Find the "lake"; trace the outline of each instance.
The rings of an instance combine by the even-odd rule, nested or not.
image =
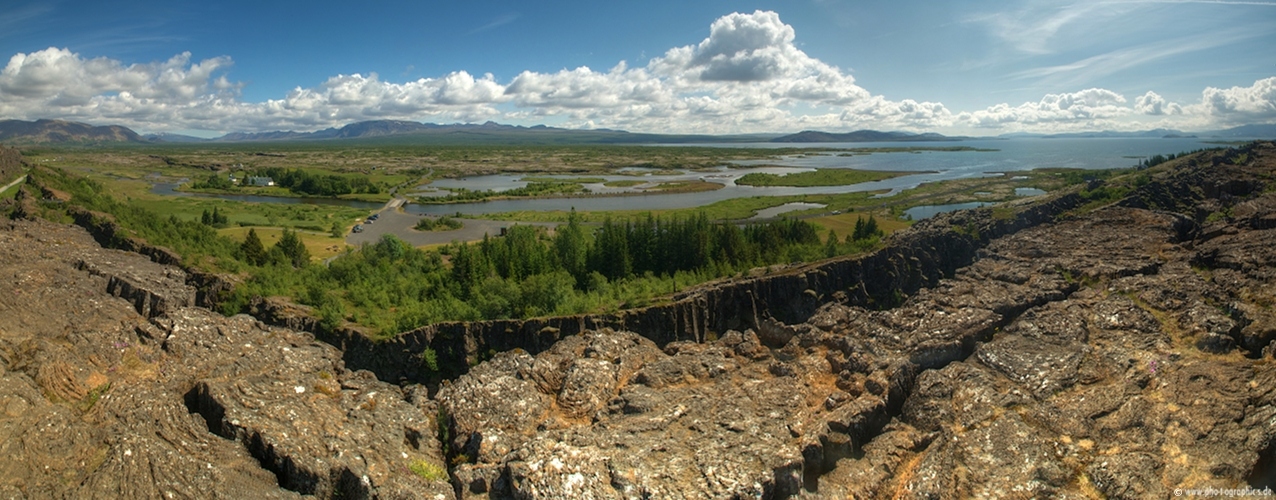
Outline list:
[[[677,209],[700,206],[723,200],[743,197],[846,193],[889,189],[887,196],[930,182],[986,176],[1042,168],[1110,169],[1135,166],[1144,157],[1220,146],[1204,143],[1200,139],[1120,138],[1067,139],[1019,138],[940,142],[902,143],[811,143],[789,144],[766,143],[724,144],[698,144],[690,146],[741,148],[794,148],[948,147],[959,146],[993,149],[998,151],[933,151],[863,154],[841,156],[837,153],[808,153],[771,159],[738,161],[737,165],[781,173],[770,169],[776,167],[805,169],[818,168],[848,168],[868,170],[918,172],[888,180],[847,186],[810,187],[806,188],[737,186],[733,180],[753,169],[745,168],[723,169],[713,172],[687,172],[660,180],[691,178],[723,183],[723,189],[707,192],[539,199],[518,199],[444,205],[407,205],[406,211],[422,214],[478,214],[519,211],[546,211],[575,209],[580,211]],[[520,176],[496,175],[435,182],[434,187],[463,186],[473,189],[507,189],[524,185]],[[598,176],[610,180],[655,178],[626,176]],[[1027,196],[1039,194],[1035,189],[1019,192]]]

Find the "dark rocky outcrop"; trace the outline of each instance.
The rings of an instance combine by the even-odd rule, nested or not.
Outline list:
[[[753,330],[729,331],[713,342],[654,342],[627,332],[591,331],[562,340],[538,354],[516,351],[498,354],[439,391],[438,401],[448,412],[454,453],[467,463],[456,468],[454,482],[461,497],[684,497],[987,498],[1073,497],[1164,498],[1176,489],[1262,486],[1273,477],[1271,451],[1276,438],[1272,353],[1273,230],[1252,224],[1271,216],[1276,194],[1265,184],[1276,168],[1276,150],[1264,144],[1250,149],[1255,159],[1242,165],[1211,161],[1158,173],[1150,191],[1182,189],[1181,181],[1201,187],[1200,198],[1184,214],[1133,208],[1134,200],[1013,232],[972,250],[973,260],[907,297],[898,307],[868,308],[852,299],[825,304],[800,324],[760,321]],[[1199,205],[1217,207],[1201,215]]]
[[[449,498],[453,495],[436,432],[435,409],[422,388],[403,388],[378,381],[370,373],[347,371],[337,350],[306,333],[271,327],[245,315],[228,318],[191,306],[196,294],[184,272],[135,253],[101,248],[84,229],[40,221],[17,220],[0,225],[0,403],[0,448],[6,451],[0,466],[0,496],[22,498],[289,498],[304,494],[325,498]]]
[[[790,269],[778,275],[704,287],[663,306],[606,316],[440,325],[377,344],[354,330],[313,335],[297,330],[316,328],[307,309],[269,298],[255,304],[257,316],[222,317],[191,304],[210,301],[228,282],[154,262],[169,254],[133,241],[135,253],[103,249],[98,242],[126,246],[129,240],[101,214],[78,213],[79,227],[18,219],[0,226],[0,447],[0,495],[13,497],[450,498],[723,498],[1165,498],[1179,489],[1271,486],[1276,470],[1276,195],[1276,146],[1263,144],[1192,156],[1155,168],[1131,195],[1101,208],[1076,192],[1039,203],[954,214],[919,224],[873,254]],[[427,348],[465,373],[440,384],[433,398],[423,386],[387,384],[421,377]]]
[[[932,286],[976,259],[980,249],[993,239],[1047,222],[1080,205],[1081,199],[1073,194],[1038,203],[1018,205],[1007,215],[986,209],[951,214],[920,222],[908,232],[893,235],[885,248],[863,256],[849,257],[796,267],[774,274],[703,286],[678,295],[668,304],[621,311],[613,314],[434,324],[376,342],[357,330],[324,331],[318,328],[318,318],[307,309],[280,298],[258,300],[253,306],[253,315],[270,324],[315,332],[319,338],[343,350],[347,364],[371,371],[383,380],[429,381],[431,375],[420,361],[423,351],[432,350],[446,375],[455,376],[491,354],[519,348],[532,354],[544,351],[563,338],[591,330],[607,328],[638,333],[661,345],[679,341],[704,342],[733,329],[755,328],[765,336],[768,324],[799,323],[810,317],[821,303],[832,301],[874,308],[893,306],[924,287]]]

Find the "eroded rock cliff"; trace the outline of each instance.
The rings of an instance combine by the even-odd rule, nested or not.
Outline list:
[[[888,309],[868,309],[851,299],[824,305],[804,322],[727,333],[715,341],[656,344],[635,334],[602,330],[561,341],[538,355],[510,351],[480,365],[441,390],[437,398],[449,417],[451,449],[467,462],[454,472],[462,496],[533,498],[761,497],[896,498],[1163,498],[1190,488],[1230,488],[1271,484],[1276,432],[1276,367],[1272,362],[1276,256],[1276,192],[1271,186],[1276,150],[1259,144],[1242,165],[1209,157],[1161,174],[1125,201],[991,240],[968,265]]]
[[[721,284],[680,297],[673,306],[611,316],[436,327],[379,344],[348,332],[316,342],[305,311],[266,299],[257,304],[260,318],[219,316],[197,306],[209,298],[191,286],[220,281],[167,265],[172,254],[129,239],[133,253],[99,247],[118,243],[109,220],[91,212],[76,215],[85,229],[28,219],[0,222],[0,410],[0,494],[7,497],[370,498],[971,498],[1165,498],[1180,489],[1266,486],[1276,477],[1276,146],[1264,144],[1193,156],[1147,173],[1136,191],[1105,208],[1087,204],[1087,193],[1073,193],[1040,202],[947,215],[899,234],[879,253],[799,268],[771,278]],[[415,379],[426,347],[450,357],[465,373],[430,391],[420,385],[388,383]],[[502,351],[480,364],[479,353]]]
[[[435,411],[423,392],[377,381],[370,373],[346,371],[339,351],[305,333],[267,326],[248,316],[226,318],[192,305],[195,295],[183,270],[155,263],[136,253],[102,249],[83,228],[21,219],[0,224],[0,435],[0,496],[11,498],[284,498],[301,494],[348,498],[452,498],[436,430]]]

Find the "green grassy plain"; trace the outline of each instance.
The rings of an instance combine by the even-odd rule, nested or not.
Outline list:
[[[313,261],[320,261],[338,255],[346,250],[350,246],[345,243],[344,238],[334,238],[330,234],[307,231],[298,231],[297,234],[309,252]],[[281,228],[263,227],[250,228],[246,227],[234,227],[218,230],[219,234],[232,238],[237,242],[241,242],[245,239],[249,229],[254,229],[264,245],[268,248],[278,242],[284,232]]]
[[[829,230],[834,230],[838,236],[843,238],[853,233],[857,219],[867,220],[871,215],[876,219],[879,228],[887,234],[907,228],[911,225],[912,221],[903,221],[893,216],[888,212],[854,212],[810,218],[806,220],[818,226],[823,230],[821,237],[826,237]]]
[[[746,174],[735,182],[740,185],[763,186],[780,186],[801,187],[850,185],[883,180],[900,176],[915,174],[921,172],[890,172],[847,169],[818,169],[814,171],[801,172],[783,175],[764,173],[754,173]]]

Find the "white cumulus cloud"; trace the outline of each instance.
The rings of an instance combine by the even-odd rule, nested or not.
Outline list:
[[[102,124],[121,124],[143,131],[186,130],[230,131],[313,130],[373,119],[449,122],[511,121],[524,124],[547,123],[571,127],[603,127],[645,132],[724,134],[819,129],[838,131],[861,129],[929,131],[936,130],[1054,131],[1103,128],[1130,129],[1153,124],[1139,121],[1158,116],[1156,126],[1276,122],[1276,77],[1260,80],[1250,87],[1206,88],[1199,104],[1179,105],[1150,91],[1129,101],[1119,93],[1100,88],[1053,94],[1015,106],[1004,103],[973,111],[954,112],[941,103],[911,99],[891,100],[860,87],[851,73],[812,57],[799,48],[796,31],[773,12],[732,13],[713,21],[704,40],[671,49],[636,68],[623,61],[604,72],[585,67],[548,72],[523,71],[505,83],[490,74],[476,75],[463,71],[405,82],[385,81],[375,73],[338,74],[310,86],[299,86],[276,99],[248,103],[241,98],[242,83],[229,81],[224,74],[234,61],[225,56],[195,61],[189,52],[153,63],[129,64],[109,58],[87,58],[61,47],[13,55],[0,73],[0,118],[63,118]],[[1073,18],[1066,16],[1041,21],[1038,31],[1046,34]]]
[[[223,78],[212,78],[213,73],[232,64],[229,58],[221,57],[190,63],[190,52],[177,55],[164,62],[128,65],[106,58],[84,59],[66,49],[50,48],[28,54],[20,53],[13,56],[0,74],[0,104],[19,108],[51,105],[57,107],[90,105],[92,97],[127,92],[134,97],[169,103],[186,103],[200,96],[222,94],[229,95],[236,87]]]
[[[1149,91],[1142,96],[1136,97],[1134,108],[1138,113],[1155,116],[1166,115],[1175,115],[1184,113],[1181,105],[1166,100],[1158,94],[1152,91]]]
[[[700,79],[708,81],[726,81],[745,82],[770,80],[788,74],[806,64],[809,59],[793,45],[795,30],[782,22],[777,13],[758,11],[752,14],[733,13],[717,20],[711,25],[710,36],[694,48],[688,66],[700,70]]]
[[[983,110],[963,114],[963,119],[973,126],[985,128],[999,128],[1011,125],[1051,125],[1051,129],[1059,125],[1067,127],[1105,125],[1109,123],[1107,120],[1129,114],[1132,110],[1125,105],[1126,99],[1121,95],[1106,89],[1093,88],[1072,93],[1048,94],[1036,102],[1027,102],[1014,107],[1004,103],[992,106]]]
[[[1256,81],[1251,87],[1234,87],[1227,89],[1208,87],[1203,91],[1201,104],[1207,114],[1224,124],[1259,123],[1276,121],[1276,76]]]

